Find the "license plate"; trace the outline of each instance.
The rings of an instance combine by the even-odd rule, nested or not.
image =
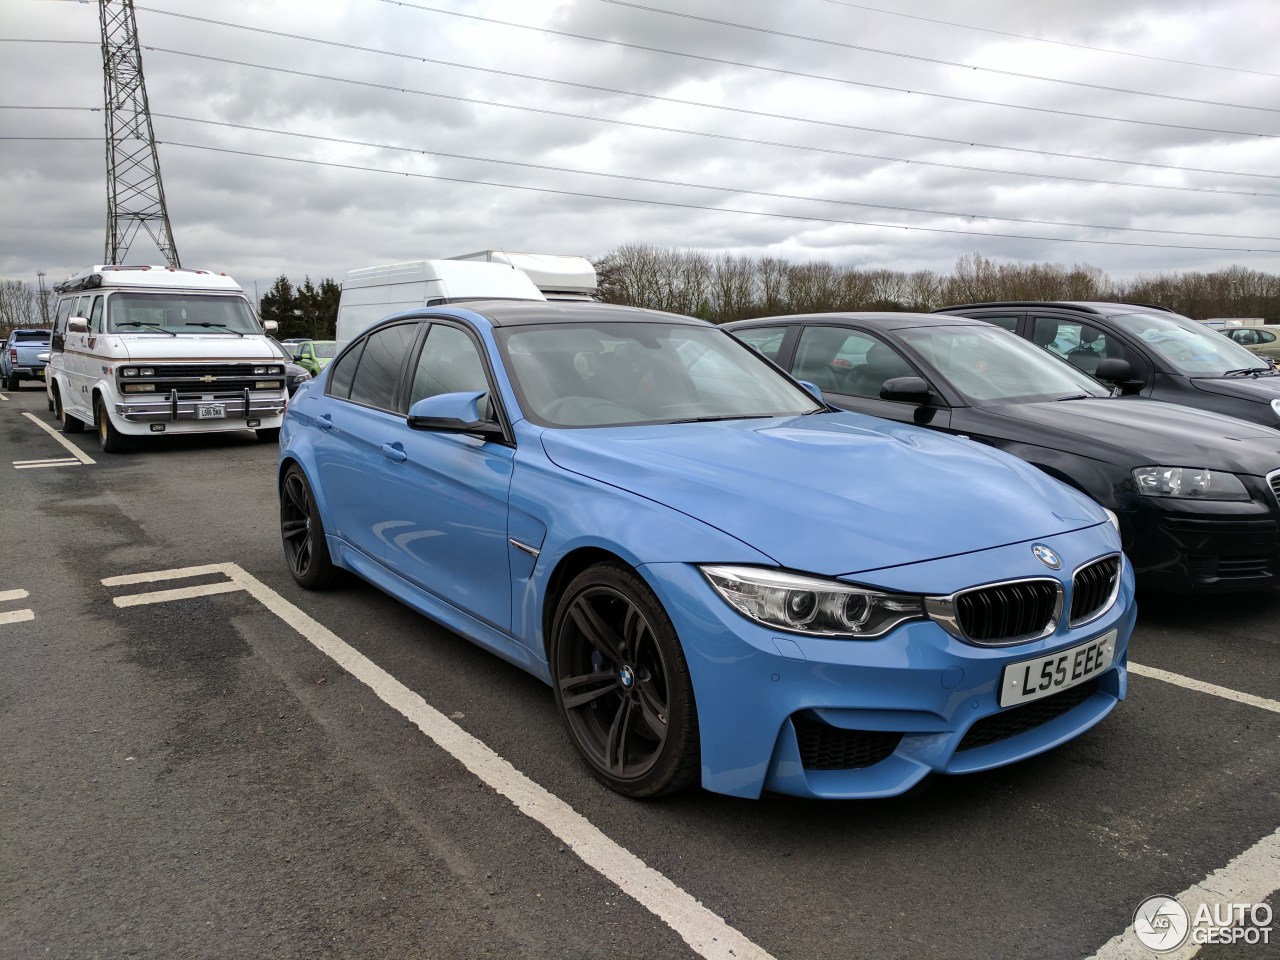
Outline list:
[[[206,403],[197,405],[197,419],[206,419],[225,418],[226,414],[226,408],[225,404],[219,403]]]
[[[1084,643],[1048,656],[1007,665],[1004,670],[999,701],[1001,707],[1015,706],[1045,697],[1079,684],[1109,668],[1113,662],[1117,632],[1113,630]]]

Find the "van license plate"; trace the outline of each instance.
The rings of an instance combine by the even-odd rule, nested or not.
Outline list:
[[[1004,670],[999,701],[1001,708],[1029,702],[1048,696],[1083,682],[1109,668],[1114,660],[1117,631],[1112,631],[1054,655],[1007,665]]]
[[[221,403],[205,403],[197,405],[197,419],[210,419],[225,418],[226,414],[226,405]]]

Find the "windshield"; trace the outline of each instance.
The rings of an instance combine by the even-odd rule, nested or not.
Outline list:
[[[107,330],[116,333],[162,333],[181,334],[204,333],[260,334],[261,330],[247,302],[239,296],[182,294],[162,294],[118,292],[108,298]]]
[[[602,322],[500,328],[496,331],[520,405],[531,420],[546,426],[576,427],[802,415],[826,409],[750,349],[720,329],[679,324]]]
[[[1268,365],[1258,357],[1220,333],[1181,315],[1165,313],[1136,313],[1112,317],[1111,321],[1123,330],[1139,338],[1180,373],[1190,377],[1220,377],[1231,371],[1253,368],[1268,371]]]
[[[1111,395],[1111,389],[1083,372],[1032,343],[997,326],[924,326],[898,331],[899,336],[925,358],[969,403],[1013,402],[1080,397],[1105,397]]]
[[[336,356],[337,349],[338,345],[336,341],[312,341],[311,346],[316,357],[322,359],[330,359]]]

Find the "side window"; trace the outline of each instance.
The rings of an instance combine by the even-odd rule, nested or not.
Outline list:
[[[1019,319],[1019,315],[1010,315],[1006,316],[998,315],[983,315],[977,318],[1012,332],[1016,332]]]
[[[1256,338],[1255,343],[1260,344],[1276,342],[1276,335],[1272,332],[1258,330],[1260,331],[1254,331]]]
[[[90,322],[90,332],[95,335],[103,333],[103,297],[99,295],[93,298],[89,316]]]
[[[60,351],[64,349],[65,343],[65,335],[67,323],[70,316],[71,308],[74,301],[70,298],[64,298],[59,301],[51,339],[51,350]]]
[[[1119,338],[1092,324],[1073,320],[1043,317],[1035,317],[1033,323],[1033,339],[1042,346],[1090,375],[1095,374],[1101,360],[1111,358],[1129,361],[1136,378],[1145,378],[1146,364],[1140,356],[1126,346]]]
[[[366,340],[361,340],[348,351],[334,361],[329,372],[327,393],[331,396],[348,399],[356,369],[365,346]],[[299,350],[297,355],[301,358],[303,352]]]
[[[474,341],[462,329],[435,322],[430,328],[415,368],[409,402],[410,406],[419,400],[445,393],[479,391],[489,394],[490,388],[480,353]],[[483,420],[493,419],[490,399],[487,395],[478,406]]]
[[[786,332],[786,327],[758,327],[734,332],[737,338],[769,359],[776,362],[780,348]]]
[[[917,371],[894,349],[874,335],[861,331],[824,327],[807,327],[802,334],[798,349],[795,375],[800,379],[816,383],[819,387],[836,393],[871,399],[879,399],[880,389],[885,380],[897,377],[918,376]]]
[[[396,410],[396,397],[406,358],[420,329],[420,323],[400,323],[377,331],[368,337],[361,355],[350,390],[350,399],[355,402],[386,410]]]

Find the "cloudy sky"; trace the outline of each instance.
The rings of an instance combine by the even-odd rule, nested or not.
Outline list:
[[[1118,279],[1149,272],[1242,266],[1280,273],[1280,5],[1273,0],[966,0],[792,0],[786,3],[745,0],[346,0],[139,0],[136,17],[169,212],[182,265],[220,269],[262,293],[277,275],[341,278],[359,266],[498,249],[597,256],[628,242],[892,269],[950,271],[959,255],[975,251],[995,260],[1094,264]],[[74,0],[4,0],[0,10],[3,139],[0,143],[0,277],[35,282],[37,270],[53,281],[103,258],[106,198],[98,5]],[[143,232],[133,241],[129,262],[163,262]]]

